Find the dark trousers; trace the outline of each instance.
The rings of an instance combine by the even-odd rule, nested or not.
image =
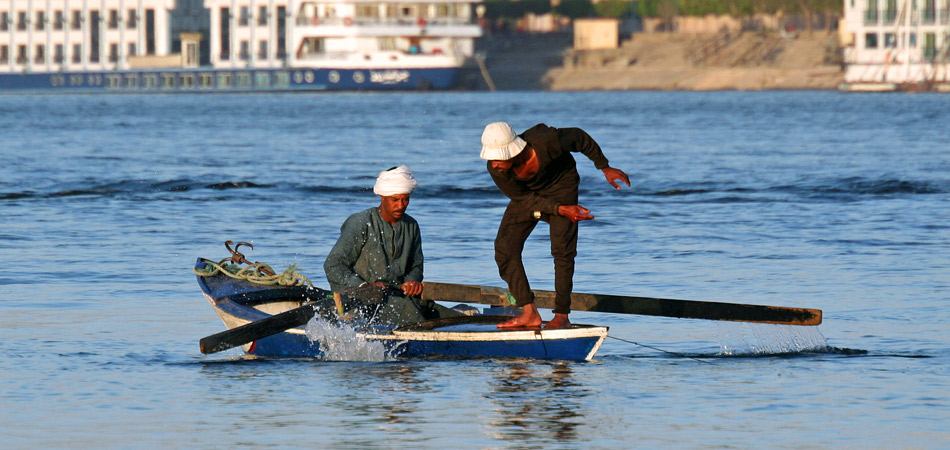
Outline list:
[[[535,302],[526,274],[522,258],[522,252],[527,239],[540,220],[533,218],[533,212],[516,202],[510,202],[504,214],[495,241],[495,258],[501,278],[507,282],[509,291],[520,307]],[[542,214],[541,219],[550,225],[551,253],[554,259],[555,277],[555,313],[570,314],[570,295],[573,289],[573,280],[578,233],[578,225],[565,217],[557,215]]]

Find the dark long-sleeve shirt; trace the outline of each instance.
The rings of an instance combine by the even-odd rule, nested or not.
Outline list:
[[[579,175],[576,169],[576,163],[570,152],[580,152],[593,161],[596,169],[603,169],[610,166],[600,147],[589,134],[579,128],[554,128],[540,123],[521,134],[522,138],[536,151],[540,169],[533,177],[527,180],[518,179],[513,171],[503,172],[491,168],[491,160],[487,164],[489,173],[500,190],[511,200],[522,204],[528,209],[556,215],[558,206],[565,204],[576,204],[577,191],[579,184]]]
[[[422,281],[424,260],[419,224],[408,214],[404,215],[393,226],[382,219],[377,208],[373,207],[350,216],[341,227],[341,235],[326,259],[324,267],[331,290],[338,292],[346,288],[358,286],[365,282],[370,284],[379,281],[398,286],[407,281]]]

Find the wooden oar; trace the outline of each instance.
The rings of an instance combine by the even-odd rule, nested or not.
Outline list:
[[[596,294],[572,293],[571,310],[658,316],[680,318],[812,326],[822,323],[822,310],[799,308],[670,299]],[[506,290],[502,288],[485,286],[425,282],[422,298],[428,300],[437,300],[497,305],[505,305],[507,300]],[[535,305],[541,308],[554,308],[555,292],[535,290]]]
[[[202,338],[200,342],[200,351],[205,354],[215,353],[252,342],[305,324],[315,315],[316,305],[312,304],[304,304],[303,306],[253,322]]]

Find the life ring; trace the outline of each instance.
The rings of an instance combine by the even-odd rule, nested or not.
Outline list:
[[[353,24],[353,19],[350,17],[344,17],[343,20],[343,25],[346,26],[352,26]]]

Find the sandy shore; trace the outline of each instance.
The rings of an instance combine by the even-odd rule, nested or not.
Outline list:
[[[488,66],[498,90],[532,90],[536,89],[560,91],[607,90],[757,90],[836,89],[842,81],[843,71],[835,59],[837,44],[834,34],[816,33],[785,38],[774,34],[768,36],[746,33],[737,36],[709,35],[700,36],[663,33],[636,33],[617,50],[578,52],[571,50],[571,36],[521,36],[512,39],[518,44],[504,44],[506,39],[495,37],[495,44],[489,53]]]

